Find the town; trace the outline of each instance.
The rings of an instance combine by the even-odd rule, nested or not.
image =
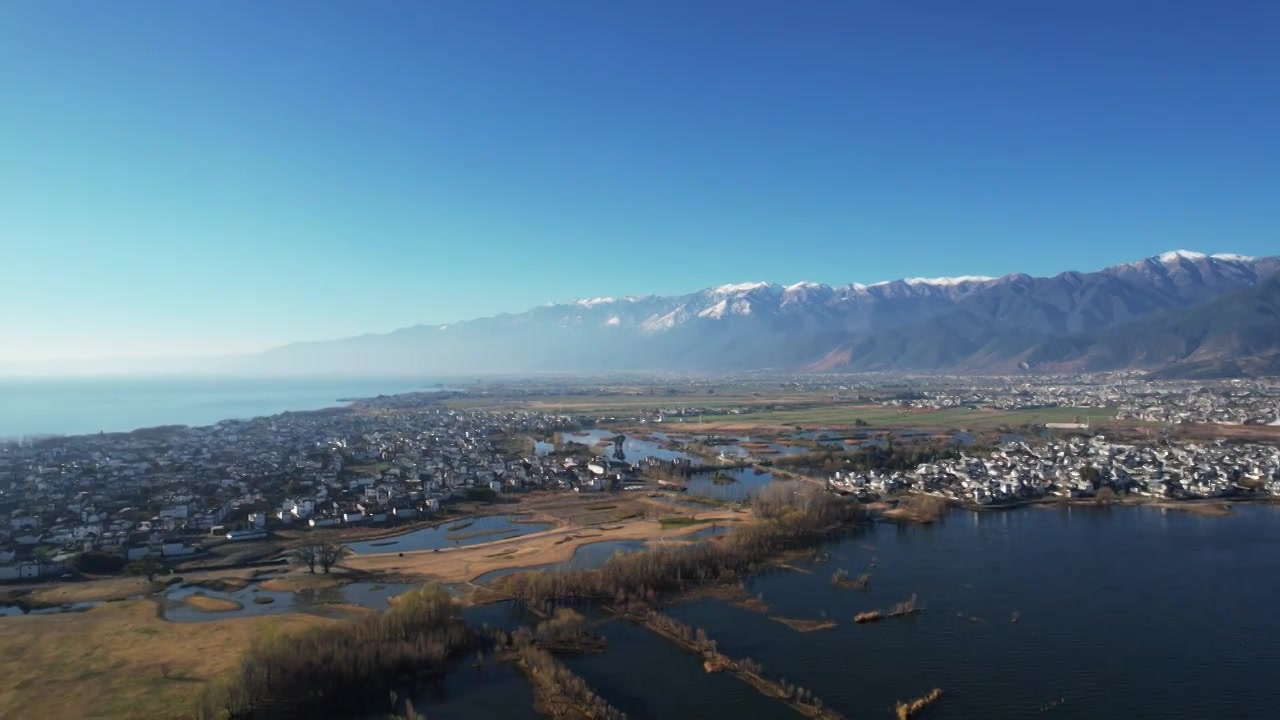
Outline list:
[[[1102,496],[1132,495],[1145,498],[1178,500],[1268,496],[1280,498],[1280,447],[1256,444],[1169,445],[1165,446],[1110,442],[1103,436],[1052,440],[1035,445],[1021,440],[1003,444],[986,456],[960,454],[959,459],[920,464],[914,471],[891,473],[872,471],[862,473],[834,472],[830,485],[840,490],[880,496],[910,491],[933,494],[962,502],[984,505],[1048,498],[1092,498]]]
[[[872,445],[896,433],[857,418],[881,408],[1012,410],[1064,406],[1086,414],[1083,422],[1055,423],[978,447],[956,439],[947,457],[906,468],[853,467],[858,446],[823,447],[795,429],[774,427],[721,436],[696,429],[708,413],[731,414],[749,423],[761,404],[709,403],[715,392],[697,380],[645,394],[664,399],[631,412],[555,410],[547,389],[512,388],[371,398],[345,408],[221,422],[206,428],[166,427],[123,433],[16,441],[0,445],[0,580],[24,580],[67,572],[81,552],[106,553],[133,560],[149,555],[171,558],[194,556],[215,545],[261,540],[275,529],[421,523],[461,501],[484,501],[537,489],[571,492],[656,488],[661,460],[649,451],[626,457],[610,446],[615,432],[636,434],[671,428],[666,447],[701,447],[702,453],[664,452],[662,457],[708,467],[726,464],[768,469],[781,453],[794,468],[799,455],[827,450],[826,464],[804,469],[798,476],[869,501],[906,493],[926,493],[971,506],[995,506],[1028,501],[1113,496],[1166,500],[1280,496],[1280,450],[1266,442],[1182,441],[1151,436],[1152,423],[1273,425],[1279,386],[1270,381],[1230,381],[1213,386],[1114,378],[1028,383],[1024,380],[936,380],[850,381],[846,378],[755,381],[767,409],[790,406],[769,396],[809,392],[790,407],[821,406],[824,398],[860,399],[848,416]],[[1087,420],[1100,417],[1112,422],[1133,420],[1146,435],[1112,440]],[[603,429],[575,443],[573,433],[598,424]],[[635,394],[600,392],[600,403]],[[908,418],[926,423],[928,414]]]
[[[125,434],[81,436],[5,445],[0,451],[0,512],[8,519],[0,528],[0,579],[28,578],[61,571],[77,552],[121,553],[131,560],[152,553],[173,557],[195,554],[197,540],[247,541],[265,537],[268,526],[317,527],[410,520],[439,511],[441,504],[456,498],[480,497],[529,487],[591,485],[587,463],[565,467],[564,461],[540,460],[531,447],[527,458],[508,459],[491,441],[498,432],[552,434],[570,419],[534,413],[509,414],[444,410],[428,406],[419,410],[370,414],[347,412],[290,413],[244,421],[225,421],[206,428],[164,428]]]

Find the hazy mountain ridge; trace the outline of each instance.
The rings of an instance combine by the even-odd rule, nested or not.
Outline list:
[[[710,288],[683,295],[588,299],[440,326],[416,326],[384,334],[286,346],[241,360],[247,369],[269,372],[398,373],[499,373],[551,371],[807,369],[815,371],[902,370],[994,370],[1105,366],[1157,368],[1192,356],[1167,341],[1145,352],[1096,349],[1115,346],[1120,336],[1105,331],[1126,326],[1126,337],[1144,336],[1134,330],[1147,321],[1178,325],[1178,314],[1219,298],[1233,298],[1280,271],[1280,258],[1252,258],[1179,251],[1090,273],[1066,272],[1044,279],[1018,273],[999,278],[909,279],[866,285],[743,283]],[[1193,362],[1206,360],[1211,347],[1222,345],[1226,354],[1264,352],[1267,344],[1228,342],[1229,331],[1207,333]]]

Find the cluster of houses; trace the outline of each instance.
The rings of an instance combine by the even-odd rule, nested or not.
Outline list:
[[[723,384],[744,392],[763,386],[802,393],[825,393],[832,401],[882,404],[891,407],[930,409],[963,408],[1003,410],[1020,410],[1059,407],[1080,408],[1081,423],[1118,419],[1174,424],[1201,423],[1252,425],[1280,425],[1280,380],[1271,378],[1188,381],[1149,380],[1140,373],[1126,372],[1046,376],[988,376],[984,377],[887,375],[882,377],[855,376],[751,377],[722,379]],[[605,418],[601,421],[630,421],[643,423],[686,422],[722,416],[741,415],[776,409],[765,402],[735,407],[717,403],[706,404],[692,401],[692,393],[707,399],[707,388],[691,384],[673,391],[668,405],[637,410],[626,417]],[[604,397],[614,394],[594,388],[572,386],[524,390],[530,396],[598,392]],[[504,388],[504,395],[520,396],[518,389]]]
[[[883,401],[887,405],[927,408],[971,407],[1010,410],[1050,407],[1082,408],[1082,416],[1100,419],[1137,420],[1170,424],[1203,423],[1246,425],[1280,425],[1280,382],[1273,378],[1208,381],[1155,381],[1130,373],[1041,379],[1033,383],[1024,378],[973,378],[946,382],[937,378],[921,382],[917,391],[909,397]]]
[[[0,580],[60,572],[81,552],[113,553],[133,560],[149,553],[171,557],[196,554],[212,543],[258,539],[281,526],[312,527],[411,520],[439,511],[442,504],[459,499],[537,488],[589,491],[603,489],[627,476],[633,468],[585,453],[555,454],[547,444],[529,442],[580,422],[570,417],[538,413],[483,413],[428,406],[373,412],[290,413],[199,428],[166,428],[123,434],[79,436],[0,445]]]
[[[858,494],[883,495],[898,492],[924,492],[979,505],[1004,503],[1050,497],[1063,498],[1095,497],[1105,487],[1118,494],[1173,499],[1220,498],[1259,495],[1280,496],[1280,447],[1259,444],[1139,445],[1116,443],[1099,436],[1050,441],[1036,446],[1021,441],[1004,444],[988,456],[961,455],[959,459],[921,465],[909,472],[835,472],[830,481],[834,490]]]
[[[531,411],[485,412],[454,409],[411,395],[362,402],[350,409],[284,414],[194,428],[176,427],[0,444],[0,580],[59,573],[83,553],[103,553],[133,559],[149,554],[173,557],[196,555],[215,543],[261,539],[280,526],[306,528],[409,521],[437,512],[447,503],[533,489],[587,492],[640,486],[633,482],[646,468],[610,454],[608,433],[589,435],[598,446],[533,442],[592,423],[591,419]],[[992,455],[923,465],[907,473],[836,473],[831,479],[834,489],[868,496],[915,489],[982,505],[1036,498],[1090,496],[1107,487],[1116,492],[1168,498],[1224,497],[1248,493],[1280,494],[1280,450],[1268,445],[1125,445],[1094,437],[1001,445]],[[1008,403],[1120,408],[1121,415],[1173,421],[1274,422],[1278,389],[1272,381],[1229,381],[1209,387],[1112,377],[1106,382],[1077,378],[1031,387],[1022,380],[983,380],[984,386],[958,390],[959,384],[939,378],[894,402],[1001,406]],[[692,409],[674,406],[656,412],[653,419],[686,416]]]

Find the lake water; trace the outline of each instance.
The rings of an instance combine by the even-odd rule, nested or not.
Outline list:
[[[623,445],[623,450],[627,461],[636,462],[650,457],[666,461],[677,459],[690,459],[689,455],[683,452],[671,449],[658,442],[626,436]],[[618,433],[605,429],[598,428],[576,433],[567,433],[563,436],[565,440],[592,446],[602,441],[612,440]],[[602,453],[611,456],[613,451],[611,446],[604,449]]]
[[[371,554],[441,549],[495,541],[550,529],[554,525],[537,522],[516,522],[525,519],[520,516],[496,515],[447,522],[439,525],[381,539],[348,543],[348,547],[356,554]]]
[[[748,591],[761,594],[777,616],[838,621],[837,629],[801,634],[767,616],[712,600],[667,608],[668,613],[693,626],[704,628],[726,653],[762,662],[766,675],[803,686],[849,718],[892,717],[893,704],[941,687],[945,694],[924,716],[950,720],[1031,717],[1098,719],[1152,717],[1181,719],[1274,717],[1280,700],[1273,673],[1280,665],[1280,616],[1272,607],[1280,592],[1280,507],[1237,504],[1234,517],[1214,518],[1152,508],[1035,508],[986,513],[952,512],[936,526],[871,525],[826,548],[829,558],[796,564],[810,573],[778,571],[749,580]],[[608,622],[601,628],[611,644],[605,654],[566,660],[598,693],[635,719],[684,717],[731,720],[763,720],[796,715],[730,676],[704,673],[697,660],[647,632],[624,623]],[[863,626],[850,622],[857,612],[885,608],[916,593],[926,607],[922,614]],[[838,569],[873,575],[867,593],[832,586],[830,576]],[[498,618],[513,611],[495,607],[483,609]],[[444,703],[457,717],[466,704]],[[536,717],[513,708],[508,717]],[[435,718],[432,704],[417,708]]]
[[[312,410],[342,405],[341,399],[437,389],[435,379],[307,379],[171,378],[102,378],[38,379],[0,379],[0,439],[45,434],[80,434],[123,431],[170,424],[204,426],[228,419],[242,419],[293,411]]]
[[[759,471],[753,468],[741,468],[733,470],[698,473],[691,478],[685,487],[688,494],[719,500],[733,502],[745,500],[773,482],[772,473]],[[716,482],[715,477],[720,474],[733,478],[733,482]]]
[[[221,591],[194,585],[177,584],[163,593],[162,608],[164,619],[175,622],[204,622],[237,617],[274,615],[303,612],[325,615],[333,614],[330,606],[340,603],[359,606],[380,611],[388,609],[390,598],[421,587],[421,584],[359,582],[312,591],[274,591],[261,588],[257,581],[239,590]],[[189,605],[183,600],[193,595],[200,595],[240,603],[240,609],[212,612],[204,611]]]
[[[567,561],[493,570],[472,579],[473,584],[482,585],[504,576],[521,572],[541,571],[581,570],[598,568],[617,552],[627,553],[645,549],[647,542],[642,540],[613,540],[585,544],[576,548],[572,557]]]

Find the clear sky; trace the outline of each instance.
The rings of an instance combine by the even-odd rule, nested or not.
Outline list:
[[[282,1],[34,0],[0,3],[0,303],[5,322],[0,365],[40,363],[49,358],[218,353],[464,319],[580,297],[679,292],[741,280],[868,282],[899,277],[1088,270],[1173,249],[1280,255],[1280,1],[940,0],[650,0],[624,3],[583,0]]]

